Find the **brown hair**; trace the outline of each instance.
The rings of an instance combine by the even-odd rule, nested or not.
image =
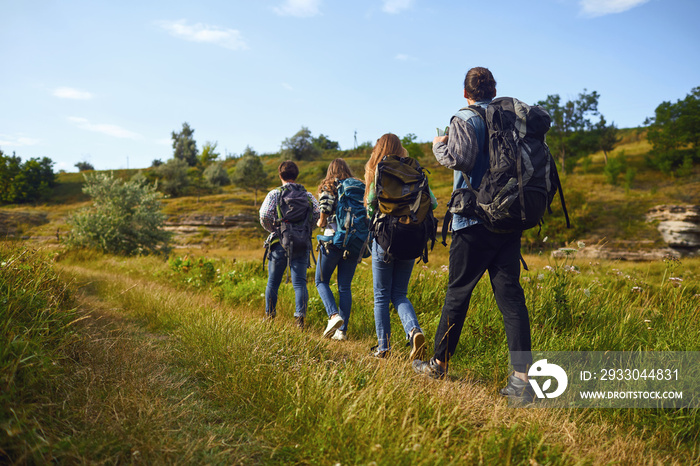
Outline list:
[[[330,192],[336,194],[337,191],[335,183],[336,180],[342,180],[353,177],[352,171],[345,160],[341,158],[336,158],[329,164],[325,178],[318,187],[318,192],[319,194],[324,191]]]
[[[292,182],[296,181],[299,173],[299,170],[296,164],[292,160],[288,160],[283,162],[279,165],[278,169],[280,177],[285,181]]]
[[[365,166],[365,182],[366,186],[365,195],[365,204],[367,204],[367,199],[370,192],[370,186],[374,181],[376,169],[379,162],[387,155],[396,155],[400,157],[405,157],[409,154],[403,147],[399,138],[395,134],[387,133],[379,138]]]
[[[467,72],[464,82],[464,88],[468,98],[477,101],[481,101],[491,99],[496,96],[496,82],[492,74],[487,68],[481,67],[474,67]]]

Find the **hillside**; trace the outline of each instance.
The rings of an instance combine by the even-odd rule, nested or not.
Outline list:
[[[645,222],[645,214],[651,207],[662,204],[693,204],[700,200],[700,167],[695,167],[693,175],[683,178],[672,178],[646,166],[645,156],[650,149],[642,129],[622,129],[623,141],[607,158],[611,159],[623,153],[628,167],[636,171],[632,179],[626,180],[622,173],[616,187],[608,183],[604,172],[605,162],[603,152],[593,154],[585,161],[579,162],[573,172],[562,176],[566,201],[573,228],[566,230],[559,198],[552,203],[553,214],[545,216],[546,222],[539,233],[534,229],[525,233],[523,244],[531,253],[562,246],[573,241],[583,241],[589,244],[603,243],[610,247],[634,250],[664,247],[663,241],[654,224]],[[259,192],[256,207],[252,193],[229,185],[215,194],[165,199],[164,210],[174,224],[189,218],[190,226],[177,229],[176,246],[184,249],[201,248],[225,255],[232,244],[243,250],[258,251],[266,233],[256,224],[257,209],[266,192]],[[89,200],[81,191],[83,175],[79,173],[61,173],[58,177],[59,184],[50,202],[40,205],[5,206],[0,211],[0,230],[5,236],[20,237],[55,244],[69,230],[65,220],[71,212],[86,205]],[[362,176],[369,150],[326,152],[320,160],[300,163],[300,181],[313,193],[325,174],[328,163],[335,157],[345,157],[356,175]],[[430,171],[430,184],[439,202],[437,217],[442,220],[451,191],[453,172],[438,165],[432,155],[430,144],[424,142],[420,146],[424,153],[419,162]],[[218,228],[210,223],[191,220],[192,216],[206,217],[213,216],[237,217],[225,228]],[[276,180],[277,154],[261,156],[271,180]],[[128,178],[141,170],[115,170],[115,176]],[[224,162],[227,169],[233,169],[236,159]],[[278,184],[272,181],[270,189]]]

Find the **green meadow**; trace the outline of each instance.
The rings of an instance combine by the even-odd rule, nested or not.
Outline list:
[[[49,205],[3,207],[2,212],[29,214],[16,228],[24,238],[0,242],[0,463],[155,464],[686,464],[700,464],[700,416],[697,409],[529,409],[512,407],[496,393],[509,376],[508,358],[502,321],[486,277],[477,287],[448,380],[438,381],[413,375],[397,315],[392,315],[393,355],[385,361],[371,358],[369,348],[375,344],[371,266],[368,258],[357,268],[347,342],[321,339],[327,316],[313,285],[313,268],[308,271],[310,298],[306,330],[294,327],[292,284],[282,284],[275,323],[263,323],[266,272],[261,269],[263,230],[253,225],[220,232],[202,227],[194,234],[179,238],[170,257],[119,257],[83,250],[65,250],[59,239],[67,232],[66,215],[89,201],[80,195],[80,175],[64,174],[66,182]],[[639,262],[586,259],[585,250],[595,245],[649,249],[663,246],[654,224],[644,222],[644,213],[655,204],[688,204],[700,198],[700,175],[676,179],[644,168],[643,158],[649,147],[632,129],[619,149],[638,170],[634,178],[616,187],[605,182],[602,154],[596,154],[563,180],[573,228],[566,230],[557,199],[541,231],[527,231],[523,243],[528,270],[521,275],[532,323],[533,349],[545,351],[700,351],[700,257]],[[447,248],[437,243],[427,264],[417,264],[408,290],[431,348],[447,284]],[[258,215],[251,193],[229,186],[214,195],[166,199],[163,210],[170,216],[191,214]],[[424,160],[442,215],[451,189],[450,172],[434,165],[427,148]],[[327,154],[322,160],[302,163],[301,181],[313,192],[334,154]],[[360,177],[367,153],[342,153]],[[279,159],[268,157],[264,166],[272,174]],[[555,259],[550,252],[565,247],[565,254]]]

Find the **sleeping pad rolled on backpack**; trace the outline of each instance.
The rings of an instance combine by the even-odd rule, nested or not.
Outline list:
[[[372,221],[372,229],[375,239],[385,252],[385,259],[414,259],[419,258],[426,262],[428,261],[428,243],[431,242],[430,250],[434,244],[436,236],[437,222],[433,215],[428,181],[424,170],[415,159],[408,157],[400,157],[388,154],[377,166],[375,174],[375,187],[378,204],[378,208]]]

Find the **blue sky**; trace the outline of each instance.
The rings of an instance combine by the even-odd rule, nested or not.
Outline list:
[[[432,141],[436,126],[446,126],[451,115],[465,104],[462,93],[464,75],[471,66],[487,66],[495,75],[499,95],[510,95],[532,104],[554,93],[566,100],[574,99],[585,89],[600,93],[599,111],[619,127],[640,126],[660,102],[681,100],[700,83],[700,2],[696,0],[356,0],[156,1],[0,0],[3,26],[0,31],[0,150],[26,158],[47,156],[56,162],[54,170],[76,171],[75,162],[88,161],[98,169],[147,168],[153,160],[172,158],[171,131],[179,131],[186,120],[194,130],[199,149],[206,141],[217,142],[220,153],[241,154],[247,145],[260,153],[277,152],[282,141],[306,125],[315,137],[322,133],[349,149],[357,142],[374,141],[384,133],[416,134],[419,141]]]

